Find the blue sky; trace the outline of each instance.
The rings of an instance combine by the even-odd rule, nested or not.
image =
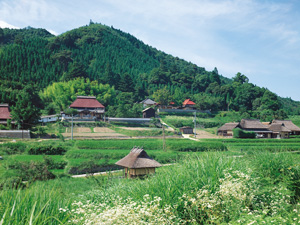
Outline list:
[[[283,97],[289,97],[300,102],[300,0],[294,0],[83,0],[0,0],[0,27],[9,27],[22,28],[29,26],[40,28],[44,28],[57,35],[72,29],[88,24],[90,20],[117,28],[134,35],[145,43],[165,52],[194,63],[211,71],[216,67],[223,76],[231,78],[238,72],[245,74],[251,82],[261,87],[265,87]]]

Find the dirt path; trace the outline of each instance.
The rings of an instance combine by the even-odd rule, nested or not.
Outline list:
[[[219,137],[215,135],[208,132],[204,130],[196,129],[196,134],[197,132],[196,138],[199,139],[208,139],[217,138]]]

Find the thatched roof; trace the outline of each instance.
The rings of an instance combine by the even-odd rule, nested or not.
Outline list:
[[[131,168],[152,168],[161,167],[161,164],[156,161],[148,156],[144,149],[140,148],[136,148],[134,147],[127,156],[126,156],[114,164],[124,167]]]
[[[291,120],[274,120],[273,119],[272,124],[284,124],[284,126],[288,129],[292,131],[300,131],[300,128],[294,124]]]
[[[263,124],[257,119],[242,119],[240,123],[239,122],[239,126],[243,129],[268,129],[268,126]]]
[[[226,123],[217,130],[219,131],[225,131],[232,130],[238,126],[238,123]]]
[[[291,130],[290,130],[283,125],[285,124],[276,123],[274,123],[269,126],[269,130],[273,131],[274,132],[291,132]]]

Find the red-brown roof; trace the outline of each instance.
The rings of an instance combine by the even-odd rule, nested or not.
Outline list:
[[[187,99],[183,102],[183,106],[188,105],[195,105],[195,103],[189,99]]]
[[[91,96],[77,96],[77,98],[70,106],[70,108],[106,108],[95,98],[97,97]]]
[[[9,107],[8,104],[0,104],[0,119],[11,119],[11,115],[9,111]]]

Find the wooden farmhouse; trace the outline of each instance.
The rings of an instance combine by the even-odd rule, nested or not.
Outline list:
[[[143,118],[150,118],[155,117],[155,109],[151,108],[150,106],[149,108],[147,108],[142,111],[143,115]]]
[[[185,109],[195,109],[195,103],[189,99],[187,99],[182,103],[182,107]]]
[[[285,127],[290,130],[292,135],[300,135],[300,128],[294,124],[291,120],[274,120],[273,119],[272,124],[281,124]]]
[[[258,120],[254,119],[242,119],[241,122],[237,123],[227,123],[220,127],[217,132],[219,136],[233,136],[233,129],[238,128],[239,128],[245,131],[251,131],[256,133],[257,137],[266,138],[289,138],[290,135],[294,135],[300,134],[300,128],[295,125],[292,121],[288,120],[273,120],[272,123],[267,122],[263,122],[263,123]]]
[[[9,106],[8,104],[0,104],[0,124],[3,125],[7,125],[7,120],[12,119],[11,116]]]
[[[230,137],[233,136],[233,129],[237,128],[237,127],[239,123],[227,123],[225,124],[218,129],[217,132],[219,136],[226,136]]]
[[[194,134],[193,129],[192,127],[185,126],[180,128],[180,132],[183,134]]]
[[[133,178],[138,177],[142,177],[149,174],[154,174],[155,172],[155,168],[160,167],[161,167],[161,164],[156,161],[148,156],[144,149],[134,147],[127,156],[115,163],[117,165],[124,167],[125,177]]]
[[[104,116],[105,111],[105,107],[93,96],[77,96],[77,98],[70,106],[70,108],[76,109],[78,111],[78,115],[79,119],[95,120],[99,120],[103,118]]]
[[[285,138],[289,138],[289,133],[293,132],[292,131],[285,127],[284,124],[277,123],[273,123],[269,125],[269,130],[273,131],[272,132],[272,138],[281,138],[281,139]]]

